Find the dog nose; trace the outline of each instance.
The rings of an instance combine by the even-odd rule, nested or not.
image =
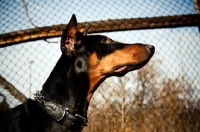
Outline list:
[[[155,51],[155,47],[152,45],[146,45],[147,48],[151,51]]]

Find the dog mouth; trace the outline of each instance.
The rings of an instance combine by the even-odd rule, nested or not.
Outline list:
[[[138,64],[131,64],[119,65],[113,68],[113,74],[119,75],[117,74],[121,75],[119,74],[125,74],[130,71],[137,70],[141,68],[146,65],[149,61],[151,57],[146,60]]]
[[[116,73],[120,73],[130,68],[128,67],[130,66],[124,65],[126,66],[118,66],[114,68],[113,72]]]
[[[130,71],[139,69],[144,66],[147,62],[144,62],[146,63],[142,63],[137,65],[130,64],[126,65],[117,66],[113,69],[113,73],[122,73]]]

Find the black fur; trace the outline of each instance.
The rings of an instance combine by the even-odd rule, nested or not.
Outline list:
[[[42,89],[48,94],[48,96],[58,103],[69,109],[72,114],[78,114],[84,117],[87,117],[87,111],[89,103],[87,99],[90,83],[88,72],[90,70],[89,57],[95,52],[100,63],[101,59],[117,50],[122,49],[127,46],[127,45],[114,41],[104,36],[98,35],[91,35],[87,36],[88,27],[83,33],[78,31],[77,26],[75,15],[73,15],[71,20],[66,28],[63,33],[61,40],[61,48],[62,54],[50,75],[44,84]],[[59,124],[42,109],[32,100],[28,99],[26,102],[0,115],[0,132],[57,132],[68,132],[67,128]],[[95,87],[98,87],[101,82],[107,77],[110,77],[108,75],[101,80],[100,79]],[[154,51],[152,51],[151,55],[148,56],[146,64],[153,54]]]

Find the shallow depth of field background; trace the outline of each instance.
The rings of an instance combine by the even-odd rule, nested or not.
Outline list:
[[[63,24],[67,24],[70,19],[72,14],[76,14],[79,23],[92,23],[91,21],[105,22],[108,20],[115,20],[117,24],[120,19],[121,27],[107,29],[109,25],[105,25],[105,30],[97,31],[90,34],[99,34],[106,35],[114,40],[126,43],[140,43],[151,44],[155,46],[156,50],[155,54],[149,63],[140,70],[131,72],[125,76],[120,78],[114,77],[109,78],[98,88],[91,101],[88,113],[89,122],[89,126],[84,128],[83,132],[181,132],[196,132],[200,131],[200,36],[200,23],[195,23],[199,18],[199,0],[142,0],[134,1],[118,0],[114,1],[108,0],[82,0],[66,1],[62,0],[58,1],[48,0],[49,1],[33,0],[1,0],[0,3],[0,111],[9,107],[12,108],[29,98],[33,98],[34,93],[42,88],[42,84],[44,83],[61,54],[60,47],[60,37],[54,37],[46,39],[40,39],[32,41],[12,43],[7,42],[3,36],[7,35],[12,42],[12,32],[19,34],[23,31],[33,31],[39,29],[37,28]],[[126,28],[126,20],[140,20],[137,18],[151,18],[152,21],[158,17],[162,18],[152,25],[141,28],[144,23],[132,24],[133,28]],[[177,22],[177,19],[168,20],[169,17],[184,17]],[[187,21],[183,18],[193,16],[197,19]]]

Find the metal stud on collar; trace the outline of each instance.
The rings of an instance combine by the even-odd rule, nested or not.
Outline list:
[[[40,103],[44,103],[45,101],[44,100],[44,96],[39,92],[41,91],[36,91],[36,93],[34,95],[34,99],[38,101]]]

